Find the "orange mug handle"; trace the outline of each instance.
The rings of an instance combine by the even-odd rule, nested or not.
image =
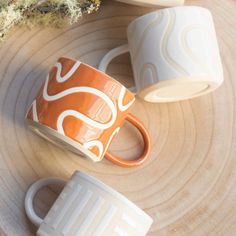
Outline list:
[[[117,157],[112,154],[108,152],[106,152],[105,157],[108,160],[112,162],[117,165],[124,167],[133,167],[141,165],[148,157],[150,153],[151,139],[149,134],[147,130],[144,126],[143,123],[134,116],[132,114],[128,114],[126,118],[126,120],[136,127],[140,132],[142,135],[144,142],[144,150],[142,154],[138,159],[132,160],[125,160],[119,157]]]

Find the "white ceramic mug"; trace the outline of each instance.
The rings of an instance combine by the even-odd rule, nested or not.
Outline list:
[[[193,6],[184,6],[182,7],[169,8],[146,14],[136,19],[129,24],[127,32],[128,38],[128,44],[123,45],[108,52],[100,62],[99,69],[105,72],[109,63],[115,57],[126,52],[130,52],[136,89],[134,91],[143,99],[150,102],[167,102],[178,101],[196,97],[211,92],[221,85],[223,81],[223,72],[213,20],[210,11],[204,8]]]
[[[170,6],[168,7],[182,5],[184,4],[184,0],[117,0],[117,1],[135,5],[148,7],[165,6]]]
[[[63,184],[64,180],[53,178],[42,179],[34,183],[29,189],[25,198],[25,208],[28,218],[39,228],[37,232],[37,236],[110,236],[114,235],[121,236],[144,236],[148,231],[153,221],[148,215],[122,195],[103,183],[96,179],[80,172],[76,171],[67,183],[64,188],[44,219],[42,219],[34,212],[33,201],[36,193],[42,188],[52,184]]]

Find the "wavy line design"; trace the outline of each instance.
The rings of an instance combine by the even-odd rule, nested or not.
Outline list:
[[[104,93],[97,89],[89,87],[82,87],[84,86],[70,88],[63,91],[54,95],[49,95],[48,92],[48,88],[49,76],[47,76],[43,91],[43,96],[46,101],[54,101],[63,97],[71,94],[83,92],[86,93],[90,93],[95,95],[103,99],[107,104],[111,110],[112,112],[112,114],[116,114],[116,111],[115,106],[112,100]]]
[[[76,93],[88,93],[93,94],[103,99],[110,109],[112,114],[112,118],[108,123],[104,124],[95,121],[89,118],[83,114],[79,112],[72,110],[67,110],[65,111],[59,116],[57,124],[58,131],[62,134],[64,134],[63,123],[64,119],[68,116],[73,116],[94,127],[101,129],[106,129],[112,126],[114,123],[116,119],[117,115],[117,111],[113,102],[106,94],[97,89],[89,87],[76,87],[70,88],[54,95],[49,95],[47,91],[48,91],[48,87],[49,77],[48,75],[43,90],[43,98],[47,101],[54,101],[68,95]]]
[[[100,159],[101,159],[104,152],[103,143],[101,141],[97,140],[94,140],[86,142],[83,144],[83,147],[89,150],[94,147],[97,147],[99,151],[99,153],[97,157]]]
[[[165,32],[162,38],[161,45],[161,53],[167,64],[168,64],[172,67],[179,73],[182,75],[187,76],[189,75],[188,71],[187,71],[173,59],[170,55],[168,51],[168,43],[170,35],[173,30],[175,22],[176,16],[176,14],[174,10],[172,9],[168,9],[166,12],[168,18],[168,22],[166,27]]]
[[[194,62],[198,65],[207,73],[209,73],[209,69],[205,63],[195,54],[189,45],[187,39],[188,35],[191,31],[198,30],[207,31],[207,29],[202,25],[190,25],[186,27],[181,34],[181,42],[184,49],[186,53],[193,62]],[[209,32],[206,33],[210,34]]]
[[[137,59],[138,55],[140,52],[140,48],[142,47],[145,40],[148,34],[151,30],[152,28],[156,27],[162,22],[163,18],[163,12],[158,12],[160,13],[156,13],[154,20],[149,23],[146,27],[137,45],[138,45],[135,49],[133,53],[133,60],[135,61]]]
[[[58,62],[59,63],[56,63],[55,67],[57,67],[56,78],[57,82],[61,83],[66,81],[67,80],[74,74],[81,64],[81,62],[77,61],[76,62],[70,70],[63,76],[61,76],[62,68],[62,64]]]
[[[106,152],[109,146],[115,135],[119,132],[120,128],[121,127],[117,127],[113,132],[110,137],[107,143],[106,147],[104,151],[104,154]]]
[[[73,109],[63,109],[60,113],[56,118],[56,128],[59,133],[63,135],[67,135],[65,129],[63,125],[67,117],[74,117],[79,120],[93,128],[100,130],[105,130],[111,128],[115,123],[117,119],[118,111],[124,112],[132,105],[135,100],[135,98],[127,102],[129,103],[124,104],[124,100],[126,96],[126,91],[125,87],[121,86],[117,98],[117,106],[115,101],[113,101],[107,94],[102,91],[92,87],[84,86],[71,87],[53,95],[49,94],[49,84],[50,76],[48,75],[44,84],[42,94],[43,101],[50,102],[56,101],[63,98],[67,96],[71,96],[77,93],[86,93],[94,95],[103,100],[101,101],[105,102],[99,105],[102,106],[107,105],[111,113],[111,117],[109,121],[105,123],[103,123],[93,119],[82,113]],[[115,134],[119,131],[120,127],[118,127],[111,135],[106,138],[107,142],[100,141],[99,138],[85,141],[82,143],[83,147],[93,152],[97,156],[100,161],[108,148]],[[81,64],[80,62],[75,63],[69,71],[63,76],[61,76],[63,64],[62,65],[59,61],[55,66],[57,69],[55,78],[57,82],[62,83],[70,79],[77,70]],[[36,99],[32,105],[33,117],[34,121],[39,122],[37,114],[36,103]],[[95,115],[102,113],[101,109],[97,109],[100,111],[96,111]],[[64,104],[65,108],[69,108],[69,104]],[[99,150],[91,150],[96,147]]]
[[[128,104],[124,105],[123,106],[123,102],[126,90],[124,87],[122,87],[120,93],[118,100],[118,106],[121,112],[122,110],[122,112],[125,111],[134,103],[135,99],[134,97],[133,100],[131,100]]]
[[[99,153],[97,157],[100,159],[101,159],[104,153],[106,153],[107,150],[109,146],[115,135],[119,132],[120,128],[121,127],[117,127],[113,132],[110,137],[106,145],[106,146],[104,150],[103,144],[102,142],[98,140],[94,140],[87,142],[83,144],[84,147],[89,150],[94,147],[97,147],[99,151]]]
[[[141,86],[141,88],[145,88],[157,82],[158,82],[158,73],[154,64],[150,63],[147,63],[143,65],[139,74],[140,74],[140,82],[139,86]]]
[[[76,117],[76,118],[81,120],[91,126],[95,128],[101,129],[102,130],[110,128],[114,123],[116,119],[117,113],[115,109],[114,112],[115,112],[114,115],[113,114],[112,119],[107,123],[100,123],[91,119],[83,114],[77,111],[73,110],[67,110],[63,112],[62,112],[58,118],[57,124],[57,128],[60,133],[64,135],[65,133],[64,134],[63,122],[66,117],[71,116]]]
[[[39,122],[38,116],[37,113],[37,107],[36,100],[34,100],[32,104],[32,111],[33,119],[35,122]]]

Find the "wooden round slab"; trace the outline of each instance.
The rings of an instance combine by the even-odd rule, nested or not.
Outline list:
[[[213,235],[232,236],[236,234],[236,190],[235,186],[236,180],[236,96],[236,57],[235,30],[236,20],[235,16],[236,4],[234,0],[216,0],[212,1],[198,0],[187,1],[187,4],[204,6],[212,10],[215,22],[224,69],[225,79],[223,86],[212,94],[184,102],[165,104],[151,104],[137,99],[132,112],[142,120],[151,133],[152,141],[152,150],[149,161],[137,168],[126,169],[116,166],[105,160],[100,163],[95,163],[53,145],[34,134],[27,128],[24,117],[27,109],[43,81],[50,67],[62,55],[75,58],[97,67],[101,58],[108,50],[126,42],[126,28],[128,23],[137,16],[151,10],[107,0],[96,14],[84,17],[79,24],[60,30],[35,28],[31,30],[23,29],[16,29],[5,42],[1,44],[0,55],[0,201],[0,235],[35,235],[36,230],[25,216],[23,203],[26,190],[32,182],[42,177],[53,176],[69,178],[75,170],[81,170],[100,179],[125,195],[155,219],[149,235]],[[126,123],[109,150],[127,158],[132,158],[142,151],[142,141],[136,131]],[[132,72],[128,54],[116,59],[109,67],[109,73],[127,86],[132,86]],[[36,203],[39,214],[44,215],[58,194],[46,189],[38,198]]]

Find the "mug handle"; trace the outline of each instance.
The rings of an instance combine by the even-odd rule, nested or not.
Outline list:
[[[65,185],[66,181],[58,178],[44,178],[42,179],[41,179],[32,184],[28,190],[25,197],[25,203],[24,201],[25,207],[26,215],[34,225],[38,227],[42,224],[43,220],[42,218],[37,215],[34,209],[33,203],[36,193],[41,189],[50,185]]]
[[[124,167],[133,167],[141,165],[148,157],[150,153],[151,139],[149,134],[147,130],[144,126],[143,123],[134,116],[132,114],[128,114],[126,118],[126,120],[136,127],[140,132],[144,141],[144,150],[142,154],[138,159],[132,160],[125,160],[121,158],[117,157],[112,154],[106,151],[105,158],[117,165]]]
[[[128,43],[123,45],[119,46],[109,51],[102,59],[99,65],[98,69],[103,72],[105,73],[110,62],[116,57],[125,53],[130,52]],[[133,87],[127,88],[134,93],[136,93],[137,90],[135,86]]]

